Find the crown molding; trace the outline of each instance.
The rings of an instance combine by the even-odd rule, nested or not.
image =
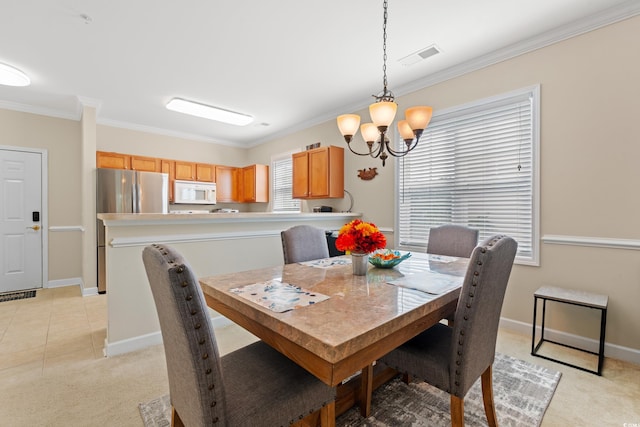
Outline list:
[[[0,108],[15,111],[51,117],[71,120],[78,121],[80,118],[77,112],[72,112],[64,110],[31,105],[27,104],[17,103],[9,101],[0,100]]]
[[[395,92],[399,95],[404,95],[481,69],[516,57],[569,39],[630,18],[640,14],[640,3],[636,0],[631,0],[599,13],[557,28],[489,53],[468,61],[401,86]]]
[[[238,143],[224,140],[207,137],[200,135],[176,131],[139,124],[106,119],[102,119],[98,118],[97,124],[102,125],[125,129],[161,135],[166,136],[198,141],[203,142],[229,146],[240,148],[245,148],[244,146]]]

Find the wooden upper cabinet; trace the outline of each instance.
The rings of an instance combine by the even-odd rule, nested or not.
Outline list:
[[[175,180],[190,180],[192,181],[196,179],[196,164],[192,162],[175,161]]]
[[[308,165],[308,151],[296,153],[292,154],[292,198],[308,198],[309,192],[308,184],[309,180]]]
[[[198,163],[193,162],[179,161],[175,160],[175,179],[180,180],[200,181],[207,182],[215,182],[215,165]]]
[[[166,159],[161,159],[161,172],[167,173],[169,178],[168,180],[169,190],[168,188],[169,194],[169,202],[174,202],[174,192],[175,170],[175,161],[170,160]]]
[[[96,151],[96,167],[99,168],[127,169],[130,169],[131,165],[131,156],[124,154],[112,152],[108,152]]]
[[[217,201],[226,203],[241,202],[269,202],[269,167],[265,165],[253,165],[242,168],[227,166],[166,159],[110,152],[96,151],[96,164],[98,168],[128,169],[132,170],[168,173],[169,201],[174,202],[174,185],[176,180],[215,182],[217,187]]]
[[[215,165],[210,164],[206,164],[196,163],[196,181],[211,182],[215,182]]]
[[[235,202],[239,201],[238,192],[238,168],[234,167],[216,165],[215,168],[216,196],[217,202]]]
[[[256,164],[245,167],[241,169],[241,194],[240,192],[241,202],[269,202],[269,167],[265,165]]]
[[[344,148],[333,146],[328,146],[293,154],[292,162],[293,172],[293,187],[292,198],[312,199],[319,198],[344,198]]]
[[[130,167],[132,170],[154,172],[161,172],[161,159],[157,158],[150,157],[136,156],[131,156]]]

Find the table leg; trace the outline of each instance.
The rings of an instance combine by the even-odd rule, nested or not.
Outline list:
[[[373,388],[373,364],[369,364],[363,368],[360,376],[361,382],[359,401],[360,411],[362,416],[366,418],[370,416],[371,408],[371,400]]]

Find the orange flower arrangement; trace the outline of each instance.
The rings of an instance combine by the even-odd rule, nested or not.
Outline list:
[[[353,253],[370,253],[378,249],[382,249],[386,247],[386,238],[373,223],[369,223],[356,219],[345,225],[340,229],[338,238],[335,240],[336,248],[341,251],[349,251]]]

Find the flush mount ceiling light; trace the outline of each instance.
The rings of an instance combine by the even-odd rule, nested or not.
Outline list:
[[[424,106],[409,107],[405,112],[406,120],[399,120],[398,125],[399,132],[406,145],[406,150],[395,150],[391,148],[389,139],[385,135],[388,128],[394,120],[396,114],[397,106],[393,93],[387,89],[386,60],[387,19],[388,15],[387,10],[388,4],[386,0],[383,3],[383,91],[373,97],[377,100],[369,106],[370,115],[373,123],[366,123],[361,126],[361,132],[368,147],[368,152],[362,153],[354,151],[350,143],[357,132],[360,124],[360,116],[353,114],[347,114],[337,117],[337,122],[339,129],[352,153],[362,156],[368,155],[374,158],[380,158],[384,167],[389,154],[395,157],[404,157],[417,146],[419,138],[431,119],[432,113],[432,107]]]
[[[30,80],[28,76],[24,73],[16,68],[6,64],[0,63],[0,85],[17,86],[27,86],[30,84]]]
[[[167,109],[199,117],[239,126],[245,126],[253,121],[253,117],[243,114],[199,103],[178,98],[173,98],[166,106]]]

